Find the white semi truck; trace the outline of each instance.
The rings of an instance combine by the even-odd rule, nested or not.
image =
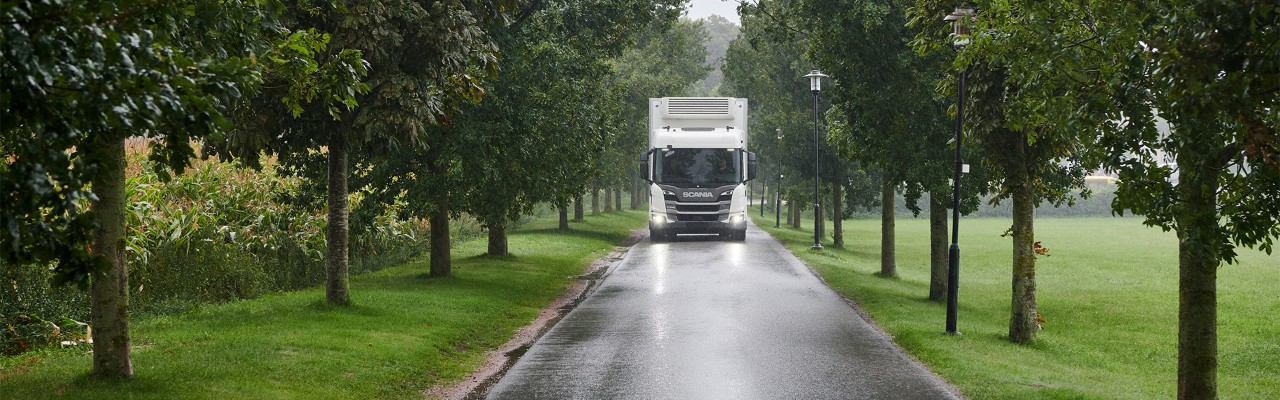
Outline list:
[[[677,234],[718,234],[722,238],[738,241],[745,240],[747,212],[746,182],[756,178],[756,155],[748,151],[748,100],[744,98],[708,97],[649,98],[649,150],[640,155],[641,177],[650,184],[649,223],[652,241],[658,242],[674,240]]]

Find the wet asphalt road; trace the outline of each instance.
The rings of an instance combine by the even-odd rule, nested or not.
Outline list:
[[[685,238],[675,243],[654,243],[644,238],[613,268],[594,292],[535,343],[491,390],[487,399],[954,399],[940,381],[914,364],[854,312],[851,307],[766,234],[752,226],[745,243]]]

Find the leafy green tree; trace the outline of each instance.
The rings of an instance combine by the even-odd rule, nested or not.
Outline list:
[[[618,84],[615,59],[623,56],[642,39],[652,36],[649,29],[666,31],[675,22],[680,2],[601,1],[589,7],[559,9],[555,5],[502,33],[503,47],[509,49],[504,71],[496,82],[495,101],[480,104],[489,112],[472,112],[476,124],[461,123],[458,150],[463,184],[472,195],[461,205],[463,210],[479,217],[490,228],[490,255],[506,254],[505,223],[528,211],[537,202],[567,203],[572,195],[591,190],[593,214],[598,210],[598,189],[610,190],[625,181],[637,151],[629,147],[627,126],[646,119],[626,120],[627,110],[637,108],[647,109],[647,100],[635,105],[626,104],[625,89]],[[504,157],[474,157],[476,151],[505,151]],[[568,27],[579,34],[558,40],[554,34]],[[507,125],[500,128],[479,128],[499,117]],[[477,175],[473,172],[514,168],[504,173]],[[680,51],[689,38],[668,45]],[[618,32],[638,32],[631,35],[609,35]]]
[[[316,44],[307,35],[291,35],[276,23],[274,3],[228,1],[104,2],[21,1],[5,3],[0,9],[4,40],[0,56],[0,145],[5,163],[0,165],[0,187],[4,187],[0,225],[7,227],[0,239],[4,259],[17,263],[54,263],[53,283],[75,283],[90,290],[91,324],[95,333],[92,376],[107,378],[133,377],[128,324],[128,270],[121,248],[125,226],[124,140],[131,136],[151,137],[151,158],[161,173],[182,172],[194,155],[191,140],[218,135],[229,126],[225,115],[242,97],[257,90],[265,66],[255,56],[275,56],[296,48],[314,48]]]
[[[698,95],[711,96],[719,96],[719,88],[724,78],[721,67],[730,42],[739,36],[741,28],[736,24],[722,16],[713,14],[704,19],[697,20],[703,24],[706,34],[705,46],[706,50],[705,64],[712,67],[706,78],[701,80],[697,89]]]
[[[1133,46],[1116,61],[1126,67],[1120,79],[1111,81],[1120,101],[1119,110],[1098,116],[1124,117],[1125,125],[1108,125],[1101,140],[1109,149],[1108,166],[1118,169],[1120,180],[1115,206],[1146,216],[1146,223],[1176,232],[1179,239],[1179,355],[1178,392],[1181,399],[1216,398],[1217,378],[1216,284],[1218,267],[1235,260],[1237,246],[1258,247],[1270,253],[1280,232],[1280,143],[1276,131],[1280,121],[1280,61],[1276,49],[1280,44],[1280,5],[1263,1],[1176,1],[1140,5],[1134,14],[1156,16],[1140,25],[1143,46]],[[1157,131],[1157,116],[1169,122],[1169,132]],[[1165,153],[1175,164],[1161,164],[1158,153]]]
[[[907,205],[919,213],[916,203],[924,192],[946,193],[948,171],[951,165],[947,149],[950,137],[944,103],[932,90],[944,72],[937,65],[941,56],[920,57],[908,44],[914,33],[906,27],[906,15],[903,5],[850,0],[837,2],[800,1],[793,4],[801,14],[807,15],[805,27],[811,34],[810,52],[839,85],[832,85],[833,102],[843,115],[844,128],[830,138],[844,157],[877,166],[881,169],[882,249],[882,276],[896,276],[896,262],[893,256],[893,203],[899,184],[906,183]],[[934,273],[945,276],[946,268],[944,253],[942,258],[935,257]],[[930,214],[932,219],[945,219],[945,211]],[[931,293],[945,293],[945,287],[931,288]],[[946,236],[944,231],[932,236],[935,240]],[[945,252],[945,245],[935,244],[935,248]],[[945,229],[945,224],[932,224],[937,228]]]
[[[351,158],[364,165],[377,163],[383,154],[403,148],[424,148],[430,144],[432,127],[447,123],[465,103],[478,101],[485,91],[479,86],[481,77],[496,70],[496,48],[484,29],[491,22],[504,20],[511,1],[462,2],[450,0],[386,1],[334,1],[328,2],[299,2],[290,4],[286,25],[295,30],[327,32],[331,38],[327,51],[317,54],[318,62],[309,69],[312,87],[264,92],[242,115],[248,123],[226,143],[228,152],[253,161],[262,153],[279,155],[283,161],[306,170],[308,156],[320,150],[328,156],[324,174],[312,169],[306,176],[326,181],[328,214],[326,268],[327,274],[326,301],[339,304],[349,303],[348,268],[349,207],[348,201]],[[273,104],[285,104],[292,116],[284,116]],[[345,92],[328,89],[346,87]]]
[[[1007,32],[1022,29],[1016,26],[992,25],[979,17],[972,43],[959,52],[955,62],[956,69],[966,70],[968,77],[968,102],[965,106],[965,142],[981,152],[975,167],[991,172],[990,189],[994,192],[996,200],[1010,199],[1013,206],[1013,224],[1010,230],[1013,243],[1013,279],[1009,339],[1017,344],[1033,341],[1039,328],[1040,315],[1036,303],[1034,235],[1034,207],[1044,200],[1057,205],[1071,202],[1071,190],[1082,187],[1084,174],[1091,169],[1093,132],[1051,123],[1047,115],[1080,106],[1082,99],[1073,96],[1061,80],[1054,80],[1042,65],[1024,62],[1020,55],[1033,51],[1034,42]],[[946,36],[952,30],[941,18],[951,11],[952,4],[920,0],[910,12],[914,26],[922,32],[912,44],[923,52],[950,52],[951,39]],[[1030,12],[1048,12],[1049,8],[1036,6],[1018,8]],[[942,86],[944,92],[955,93],[955,84],[947,83]],[[993,10],[984,10],[983,15],[1001,13]],[[998,8],[1015,7],[1007,4],[991,5]]]
[[[802,77],[820,63],[812,50],[819,37],[803,22],[801,2],[786,0],[743,4],[739,8],[743,23],[741,35],[730,46],[724,66],[726,79],[723,90],[735,93],[743,93],[752,100],[753,139],[765,169],[780,171],[767,176],[784,175],[788,178],[792,204],[808,204],[812,202],[814,173],[813,134],[813,100],[808,80]],[[862,170],[864,164],[850,159],[846,148],[827,146],[837,134],[849,126],[841,115],[827,111],[825,121],[829,127],[821,127],[826,135],[819,139],[819,174],[823,181],[820,198],[830,202],[822,211],[833,218],[832,246],[843,247],[843,219],[850,215],[854,208],[869,206],[866,188],[857,185],[871,184]],[[842,81],[827,79],[819,108],[826,111],[830,103],[839,102]],[[764,133],[758,125],[762,122],[773,128]]]
[[[1118,79],[1110,80],[1119,107],[1111,111],[1101,106],[1095,116],[1125,121],[1121,124],[1106,124],[1102,141],[1109,149],[1108,166],[1119,171],[1120,182],[1115,205],[1145,216],[1147,224],[1175,231],[1179,239],[1179,336],[1178,391],[1180,399],[1204,399],[1217,397],[1217,272],[1223,262],[1234,262],[1236,246],[1257,247],[1269,252],[1280,232],[1280,140],[1275,132],[1280,121],[1280,61],[1275,50],[1280,43],[1280,8],[1274,2],[1172,1],[1123,8],[1127,15],[1153,15],[1137,26],[1142,46],[1130,46],[1113,61],[1124,67]],[[1169,122],[1169,131],[1160,132],[1157,117]],[[1174,160],[1173,166],[1161,163],[1161,153]],[[1119,7],[1098,5],[1099,11],[1111,11]],[[1122,35],[1134,30],[1117,29]]]
[[[511,23],[491,30],[503,52],[503,70],[482,84],[493,88],[485,102],[465,107],[462,115],[431,133],[426,154],[415,148],[392,152],[391,162],[378,164],[371,175],[404,178],[380,188],[383,196],[406,194],[409,199],[435,199],[432,206],[409,207],[415,213],[430,213],[433,233],[430,276],[448,276],[451,272],[447,218],[467,211],[490,228],[492,255],[506,254],[505,224],[539,202],[548,201],[562,206],[585,192],[594,177],[601,174],[600,162],[617,124],[617,98],[609,85],[607,60],[616,56],[635,39],[633,35],[656,19],[675,19],[679,2],[645,2],[629,0],[600,0],[591,2],[531,1],[514,16]]]

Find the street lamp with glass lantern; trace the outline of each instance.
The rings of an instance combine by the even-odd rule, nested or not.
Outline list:
[[[811,89],[814,99],[814,161],[815,165],[814,186],[814,210],[815,214],[814,231],[814,243],[811,248],[815,250],[822,250],[823,246],[820,244],[822,211],[820,206],[819,185],[819,127],[819,94],[821,90],[821,79],[829,76],[820,73],[819,70],[813,70],[808,75],[803,76],[810,79]]]
[[[967,76],[967,70],[962,69],[959,73],[957,114],[955,124],[955,144],[953,194],[952,221],[952,237],[949,253],[949,263],[947,295],[946,334],[951,335],[959,335],[957,328],[959,270],[958,225],[959,221],[960,185],[962,175],[966,166],[963,164],[961,152],[962,146],[962,133],[965,99],[965,83]],[[974,19],[975,9],[968,7],[957,7],[954,12],[945,17],[944,21],[950,22],[954,28],[951,38],[954,49],[958,51],[970,43],[969,23]]]

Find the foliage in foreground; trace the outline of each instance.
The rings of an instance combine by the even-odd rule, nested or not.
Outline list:
[[[130,154],[130,167],[126,181],[128,232],[125,238],[126,257],[132,267],[129,291],[132,309],[148,315],[186,310],[202,304],[258,297],[267,293],[306,288],[323,282],[324,274],[320,266],[325,246],[322,233],[325,226],[322,211],[303,208],[280,199],[299,191],[299,178],[279,177],[270,162],[263,173],[215,161],[198,162],[184,174],[165,182],[145,163],[145,141],[133,141]],[[89,309],[86,294],[73,288],[49,288],[47,266],[5,266],[0,272],[0,353],[7,354],[84,338]],[[373,221],[374,225],[354,238],[354,272],[365,272],[407,260],[425,247],[427,226],[418,222],[398,220],[384,214]]]

